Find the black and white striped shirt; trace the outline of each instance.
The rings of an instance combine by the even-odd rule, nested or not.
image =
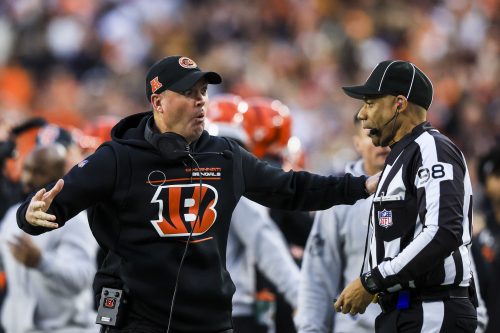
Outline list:
[[[370,250],[370,261],[373,277],[379,286],[390,293],[405,288],[427,289],[446,285],[467,287],[471,278],[471,269],[470,252],[472,225],[472,190],[468,170],[462,153],[451,141],[428,123],[422,123],[393,146],[380,180],[374,199],[372,214],[372,225],[375,231],[373,235]]]

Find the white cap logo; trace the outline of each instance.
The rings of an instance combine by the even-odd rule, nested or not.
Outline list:
[[[196,68],[197,66],[197,64],[191,59],[187,57],[182,57],[180,58],[179,59],[179,65],[184,68],[190,69],[192,68]]]

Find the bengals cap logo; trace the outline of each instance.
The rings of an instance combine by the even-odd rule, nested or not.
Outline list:
[[[197,236],[201,235],[208,231],[215,221],[217,216],[215,208],[218,198],[218,193],[214,187],[206,184],[188,184],[184,185],[177,185],[159,186],[150,202],[158,204],[159,209],[158,214],[158,219],[150,221],[158,233],[162,237],[177,237],[188,236],[193,229],[192,235]],[[201,201],[200,198],[200,190],[201,192]]]
[[[198,67],[197,66],[197,64],[191,59],[187,57],[183,57],[179,58],[179,65],[184,68],[190,69]]]

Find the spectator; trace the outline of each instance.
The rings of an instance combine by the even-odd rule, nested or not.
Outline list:
[[[278,98],[291,107],[295,118],[294,132],[302,141],[309,155],[308,161],[313,170],[327,172],[332,168],[332,155],[339,172],[353,156],[344,154],[349,143],[351,118],[345,116],[354,105],[332,89],[340,80],[353,82],[365,76],[377,62],[390,57],[408,58],[421,64],[429,75],[436,78],[436,94],[430,121],[457,142],[471,163],[490,148],[500,129],[498,89],[500,78],[496,73],[500,65],[498,29],[499,1],[440,1],[410,2],[406,1],[376,2],[255,0],[250,7],[246,1],[221,0],[217,2],[141,0],[118,1],[90,0],[77,7],[72,1],[2,1],[0,19],[0,82],[0,95],[23,106],[1,105],[2,112],[13,111],[30,115],[33,109],[56,115],[54,108],[65,111],[75,120],[76,112],[81,115],[73,124],[105,114],[125,116],[133,109],[144,107],[138,77],[160,54],[188,52],[208,66],[223,68],[225,80],[224,91],[239,92],[245,97],[261,94]],[[59,122],[70,122],[57,116]]]
[[[274,331],[274,320],[264,315],[270,312],[264,307],[272,304],[267,300],[262,298],[263,294],[257,294],[257,280],[256,267],[285,296],[287,301],[292,307],[296,309],[299,278],[299,270],[291,256],[282,234],[269,216],[269,211],[264,207],[245,198],[241,198],[233,213],[229,230],[227,250],[227,267],[236,288],[233,298],[233,321],[235,333],[265,333]],[[209,104],[207,111],[207,116],[209,120],[208,130],[210,134],[231,138],[247,149],[251,144],[249,138],[244,129],[244,114],[249,106],[237,95],[221,95],[213,98]]]
[[[96,245],[89,228],[85,213],[81,213],[71,219],[66,228],[34,238],[23,233],[17,226],[16,219],[17,204],[9,209],[1,226],[0,233],[0,257],[5,269],[8,287],[1,318],[2,325],[7,332],[26,333],[35,330],[66,333],[70,332],[77,333],[98,332],[95,323],[95,314],[92,310],[93,300],[91,290],[91,283],[95,268],[95,257]],[[65,149],[59,145],[52,145],[37,148],[27,156],[22,170],[21,181],[25,194],[38,189],[62,176],[65,169]]]
[[[375,318],[380,312],[379,307],[368,307],[366,313],[352,316],[347,316],[336,314],[333,308],[333,301],[345,287],[348,282],[358,277],[362,266],[365,253],[365,243],[371,204],[371,198],[359,201],[353,206],[344,205],[336,206],[316,214],[313,228],[308,240],[301,271],[298,312],[295,319],[299,333],[313,332],[320,333],[332,333],[349,332],[364,333],[375,332]],[[346,167],[346,172],[358,175],[372,175],[382,170],[385,159],[390,151],[389,147],[375,147],[368,135],[368,130],[363,129],[359,120],[355,117],[356,132],[353,138],[354,147],[362,158]]]
[[[490,320],[486,332],[491,333],[496,332],[500,324],[500,294],[496,285],[500,278],[500,175],[500,148],[497,146],[481,158],[479,166],[479,178],[485,189],[484,211],[486,220],[486,225],[484,229],[480,231],[476,238],[483,257],[489,264],[491,269],[490,276],[488,280],[491,284],[486,297],[486,303]]]
[[[283,169],[288,152],[287,147],[292,135],[292,118],[289,107],[279,100],[267,97],[252,97],[246,99],[249,109],[245,112],[244,125],[250,138],[252,153],[276,167]],[[298,267],[300,267],[307,237],[311,229],[313,221],[312,215],[307,212],[283,210],[284,209],[271,208],[269,214],[285,238],[290,254],[294,259]],[[281,292],[275,288],[274,284],[262,274],[258,274],[258,294],[262,299],[263,304],[267,304],[265,317],[273,319],[269,325],[275,326],[276,332],[287,333],[292,333],[296,332],[293,321],[294,308],[290,307],[290,302],[286,300]]]

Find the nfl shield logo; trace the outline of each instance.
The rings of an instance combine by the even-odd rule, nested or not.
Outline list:
[[[393,225],[392,218],[392,211],[390,210],[388,211],[384,209],[384,210],[378,212],[379,224],[381,226],[385,228],[387,228]]]

